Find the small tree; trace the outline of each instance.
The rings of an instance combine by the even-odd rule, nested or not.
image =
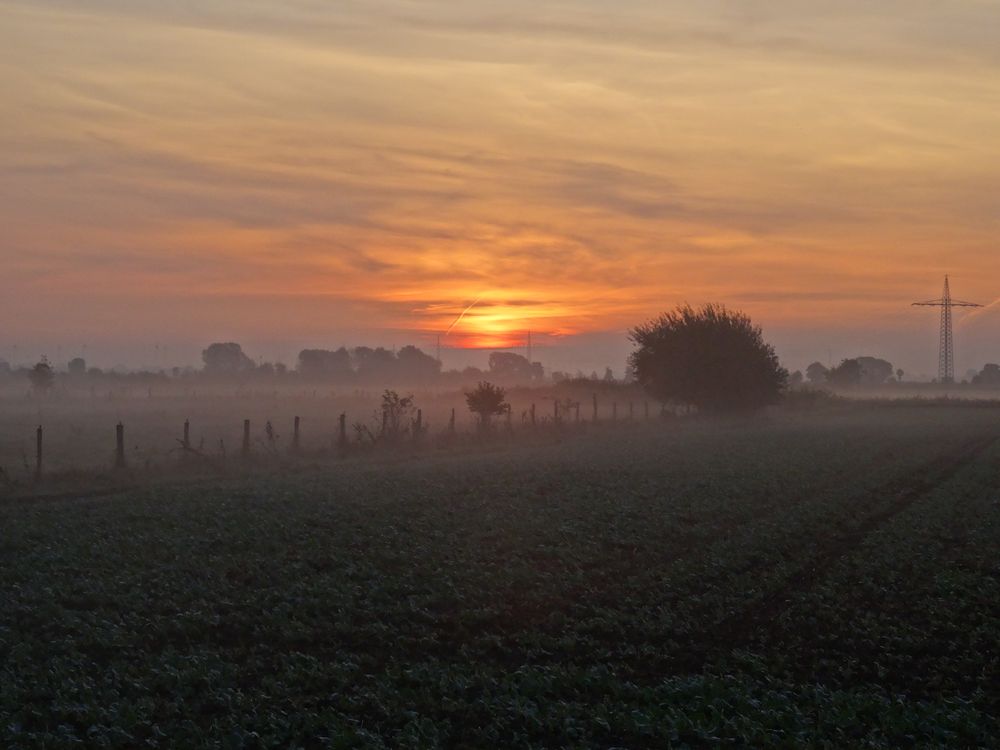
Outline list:
[[[402,433],[409,422],[409,418],[414,410],[414,398],[411,394],[402,398],[395,390],[385,390],[382,397],[382,411],[383,427],[381,435],[384,439],[395,439]]]
[[[806,370],[806,377],[810,383],[817,384],[817,385],[826,383],[829,372],[829,369],[821,363],[817,361],[810,364]]]
[[[504,400],[506,394],[503,388],[482,380],[474,390],[465,394],[468,407],[470,411],[478,416],[478,423],[481,431],[489,430],[491,419],[495,415],[502,415],[510,409],[510,405]]]
[[[639,347],[629,357],[638,382],[654,397],[662,401],[675,400],[692,404],[704,411],[725,412],[753,410],[778,401],[787,383],[788,373],[780,365],[773,347],[764,342],[761,329],[753,324],[748,316],[720,305],[710,304],[698,309],[686,305],[680,306],[656,319],[632,329],[629,337]]]
[[[845,359],[836,367],[830,370],[828,374],[828,383],[836,387],[849,388],[859,386],[862,382],[864,372],[861,364],[856,357],[849,359]]]
[[[50,364],[44,355],[39,362],[28,372],[28,378],[35,392],[41,394],[47,393],[53,387],[55,378],[53,370]]]

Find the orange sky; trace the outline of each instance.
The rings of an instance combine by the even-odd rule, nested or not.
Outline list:
[[[944,273],[951,272],[957,296],[990,303],[1000,295],[1000,46],[1000,3],[990,0],[644,2],[515,2],[230,0],[179,5],[148,0],[0,0],[0,143],[0,258],[4,262],[3,347],[100,346],[158,340],[193,350],[213,339],[324,344],[414,340],[427,348],[475,298],[480,300],[446,340],[446,346],[512,344],[532,329],[540,345],[559,345],[590,367],[588,336],[611,336],[677,302],[717,301],[745,309],[766,326],[793,368],[815,358],[884,354],[910,368],[936,369],[933,312],[906,307],[909,301],[936,296]],[[1000,359],[992,309],[961,328],[958,369]]]

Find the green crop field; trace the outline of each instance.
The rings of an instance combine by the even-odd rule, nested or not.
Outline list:
[[[406,457],[376,456],[253,477],[150,484],[114,494],[2,501],[0,516],[0,747],[305,748],[815,746],[835,747],[996,747],[1000,723],[1000,408],[860,404],[813,414],[785,413],[750,421],[675,420],[608,425],[564,436],[551,432],[521,441],[427,451]]]

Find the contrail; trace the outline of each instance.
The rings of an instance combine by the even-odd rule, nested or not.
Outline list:
[[[984,306],[970,311],[969,313],[961,317],[957,322],[958,326],[963,326],[991,310],[995,309],[1000,302],[1000,298],[998,298]]]
[[[446,331],[444,335],[447,336],[451,331],[477,303],[481,300],[484,295],[481,294],[467,307],[460,314],[453,322]]]

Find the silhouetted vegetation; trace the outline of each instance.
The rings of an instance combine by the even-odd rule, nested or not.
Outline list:
[[[53,369],[47,359],[44,356],[28,373],[28,378],[34,391],[39,394],[44,394],[51,390],[54,384],[55,380]]]
[[[629,358],[637,380],[653,397],[663,401],[676,401],[694,405],[703,411],[722,412],[753,410],[778,401],[787,383],[787,371],[780,366],[773,347],[764,342],[761,330],[743,313],[728,310],[720,305],[710,304],[698,309],[684,305],[632,330],[629,335],[638,348]]]
[[[505,400],[506,393],[504,389],[488,382],[483,381],[472,391],[466,394],[466,400],[469,410],[477,416],[480,430],[485,432],[489,429],[492,417],[504,414],[511,408]]]

